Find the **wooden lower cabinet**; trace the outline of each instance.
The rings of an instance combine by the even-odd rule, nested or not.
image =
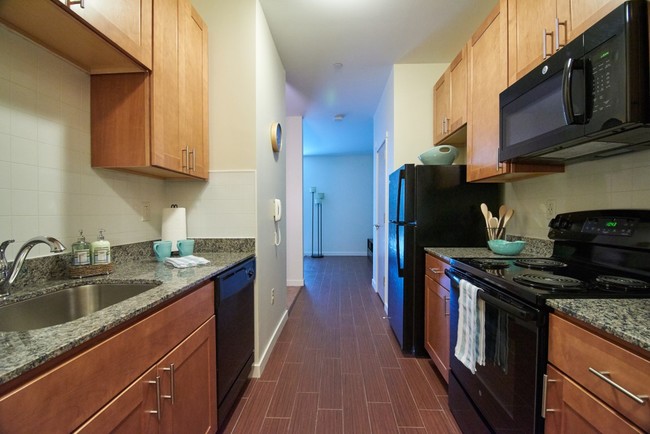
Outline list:
[[[549,364],[547,370],[547,384],[545,433],[551,434],[560,433],[615,433],[619,434],[630,433],[643,433],[644,431],[633,425],[611,408]]]
[[[450,350],[449,335],[450,328],[449,323],[450,308],[449,303],[449,289],[442,285],[448,285],[448,279],[444,274],[444,269],[449,265],[431,255],[426,255],[425,291],[425,348],[444,379],[448,382],[449,368],[449,354]]]
[[[546,384],[546,401],[544,405],[546,412],[546,433],[638,433],[650,431],[650,359],[641,349],[625,348],[598,331],[593,331],[572,318],[551,314],[549,318],[549,349]],[[638,401],[614,386],[611,381],[638,397]],[[596,371],[601,373],[607,380],[596,375]]]
[[[215,317],[213,317],[175,348],[159,363],[137,380],[79,429],[77,433],[100,433],[109,431],[115,433],[181,433],[207,433],[216,431],[216,380]]]
[[[214,284],[210,282],[199,287],[176,301],[136,322],[124,330],[98,338],[89,348],[60,362],[34,378],[28,378],[0,396],[0,433],[30,433],[47,431],[52,433],[81,431],[86,432],[176,432],[191,433],[216,432],[216,349],[214,313]]]

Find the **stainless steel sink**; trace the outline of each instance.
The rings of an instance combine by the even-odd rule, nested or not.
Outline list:
[[[117,283],[102,283],[100,284],[88,284],[64,289],[30,299],[0,307],[0,331],[19,331],[32,330],[65,323],[77,319],[115,304],[142,293],[158,285],[158,283],[139,283],[135,284]]]

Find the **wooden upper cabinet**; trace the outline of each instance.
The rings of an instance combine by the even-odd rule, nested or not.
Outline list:
[[[464,144],[466,140],[466,134],[456,134],[467,123],[467,72],[466,47],[464,47],[440,78],[434,87],[434,144],[444,143],[449,144]]]
[[[43,46],[67,59],[89,73],[96,74],[145,71],[152,68],[152,0],[84,0],[84,7],[65,0],[1,0],[0,5],[0,20]]]
[[[508,0],[508,56],[509,84],[513,83],[542,62],[622,3],[625,0]]]
[[[149,69],[152,65],[152,0],[83,0],[83,7],[81,3],[68,0],[58,0],[80,18]]]
[[[558,37],[561,44],[572,40],[594,24],[626,0],[557,0],[557,11],[558,23],[560,24]]]
[[[499,128],[499,93],[504,90],[507,84],[506,72],[507,66],[507,49],[504,45],[504,31],[500,28],[506,24],[505,15],[498,4],[471,38],[468,59],[469,81],[469,92],[468,96],[467,177],[470,182],[491,177],[504,173],[504,165],[498,164]]]
[[[556,0],[508,0],[508,54],[509,84],[513,83],[543,61],[547,57],[551,54],[555,43],[554,22],[556,15]]]
[[[434,86],[434,144],[440,143],[447,135],[447,124],[449,117],[450,96],[449,83],[450,79],[448,70],[446,70]]]
[[[507,86],[508,53],[507,32],[508,21],[506,15],[509,0],[501,0],[471,38],[468,50],[468,74],[469,78],[468,101],[467,156],[467,181],[505,182],[515,179],[522,179],[549,173],[560,172],[564,170],[562,166],[552,166],[505,163],[500,163],[498,157],[500,137],[499,128],[499,95]]]
[[[138,74],[96,75],[91,77],[91,114],[92,166],[125,170],[165,178],[191,178],[206,179],[208,175],[208,88],[207,27],[188,0],[156,0],[154,12],[154,36],[153,69],[151,73]]]

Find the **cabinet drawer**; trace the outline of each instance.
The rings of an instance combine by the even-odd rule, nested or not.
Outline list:
[[[71,432],[96,412],[214,314],[214,284],[210,282],[197,290],[103,341],[18,388],[0,397],[0,432],[23,433],[41,432],[45,426],[51,432]]]
[[[426,260],[425,265],[426,275],[430,277],[437,282],[443,287],[448,289],[450,286],[450,282],[448,277],[444,273],[445,269],[449,268],[449,264],[430,254],[426,254]]]
[[[560,433],[585,433],[594,432],[623,434],[628,433],[633,434],[642,432],[605,404],[569,378],[548,364],[547,371],[548,379],[546,401],[546,415],[545,434]]]
[[[650,431],[650,405],[647,397],[650,393],[650,361],[631,352],[581,327],[551,313],[549,323],[549,361],[586,389],[646,431]],[[626,395],[593,373],[589,368],[601,372],[607,372],[606,377],[637,396],[644,396],[642,405]]]

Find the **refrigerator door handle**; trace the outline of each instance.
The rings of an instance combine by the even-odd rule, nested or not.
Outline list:
[[[402,188],[405,181],[405,170],[400,170],[398,179],[397,194],[397,200],[395,204],[396,212],[396,221],[399,222],[403,221],[401,214],[400,216],[400,211],[405,211],[401,207],[402,203],[401,199],[402,193]]]
[[[404,268],[402,264],[402,255],[400,245],[400,235],[399,231],[402,226],[398,224],[399,225],[395,225],[396,237],[396,253],[397,269],[397,273],[400,278],[404,277]]]

